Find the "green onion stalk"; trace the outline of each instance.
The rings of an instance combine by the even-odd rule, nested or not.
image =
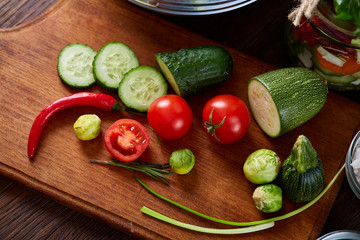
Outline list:
[[[341,173],[345,166],[344,164],[323,191],[318,194],[315,198],[306,204],[299,208],[293,211],[280,216],[278,216],[271,218],[257,221],[243,222],[237,222],[224,220],[212,217],[196,211],[180,204],[165,197],[161,195],[154,191],[146,185],[138,178],[137,179],[138,182],[151,193],[157,197],[174,205],[180,208],[203,218],[216,222],[228,225],[245,227],[250,226],[260,226],[264,228],[264,229],[273,226],[274,222],[286,219],[298,214],[302,212],[310,207],[318,201],[330,188],[334,183],[338,177]],[[200,227],[179,222],[154,211],[144,206],[140,211],[144,213],[156,218],[174,225],[197,231],[212,233],[216,233],[219,229],[216,230],[207,228],[203,229]],[[217,232],[224,234],[227,232],[231,232],[231,230]],[[240,232],[240,229],[231,229],[235,232],[238,231]],[[243,227],[241,230],[244,230]]]

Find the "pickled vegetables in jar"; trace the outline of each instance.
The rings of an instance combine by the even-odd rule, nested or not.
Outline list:
[[[326,79],[329,89],[342,91],[353,90],[360,90],[360,37],[355,34],[357,27],[352,21],[348,21],[337,18],[332,1],[320,0],[312,12],[311,17],[302,16],[300,23],[296,26],[290,22],[287,24],[286,34],[289,53],[294,64],[312,69],[319,74],[322,78]]]

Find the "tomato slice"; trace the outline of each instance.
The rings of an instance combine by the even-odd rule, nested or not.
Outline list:
[[[135,120],[129,119],[120,119],[111,125],[107,131],[104,138],[105,145],[110,154],[119,160],[125,162],[130,162],[136,160],[145,151],[149,144],[150,140],[149,135],[146,129],[142,124]]]

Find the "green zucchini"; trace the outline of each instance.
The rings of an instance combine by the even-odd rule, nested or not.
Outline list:
[[[129,46],[124,43],[120,42],[109,42],[100,49],[98,53],[95,57],[93,63],[93,68],[94,74],[98,84],[103,87],[111,91],[117,91],[121,80],[125,74],[125,73],[134,68],[139,66],[139,62],[137,57],[134,52]]]
[[[289,157],[283,163],[280,175],[280,181],[284,196],[293,202],[298,203],[308,202],[312,200],[320,193],[324,186],[324,180],[325,176],[322,162],[316,151],[307,137],[300,135],[297,139],[292,149]]]
[[[311,70],[306,68],[295,67],[293,68],[285,68],[272,71],[265,73],[250,79],[248,85],[247,91],[250,108],[255,119],[260,128],[270,137],[277,137],[301,125],[316,115],[321,109],[326,102],[327,94],[327,85],[318,75]]]
[[[196,94],[219,86],[227,80],[232,70],[233,64],[233,59],[227,50],[219,46],[200,46],[198,47],[181,49],[177,51],[159,53],[155,54],[155,58],[158,65],[166,78],[177,95],[184,97]]]
[[[167,94],[168,87],[168,83],[159,71],[155,67],[149,66],[141,66],[134,68],[125,74],[119,85],[118,93],[119,97],[124,104],[128,107],[141,112],[146,112],[153,101],[159,97]]]
[[[73,43],[69,44],[62,49],[58,57],[58,62],[57,66],[58,74],[63,83],[74,89],[84,89],[92,87],[96,82],[93,74],[93,70],[92,63],[94,58],[97,53],[94,49],[89,46],[85,44],[79,43]]]

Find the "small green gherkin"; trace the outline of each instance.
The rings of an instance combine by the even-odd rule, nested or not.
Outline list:
[[[284,196],[294,203],[299,203],[308,202],[315,198],[320,193],[324,186],[324,178],[325,178],[323,165],[321,160],[316,151],[313,147],[308,138],[301,134],[297,139],[292,149],[289,157],[284,161],[280,176],[280,181]]]

